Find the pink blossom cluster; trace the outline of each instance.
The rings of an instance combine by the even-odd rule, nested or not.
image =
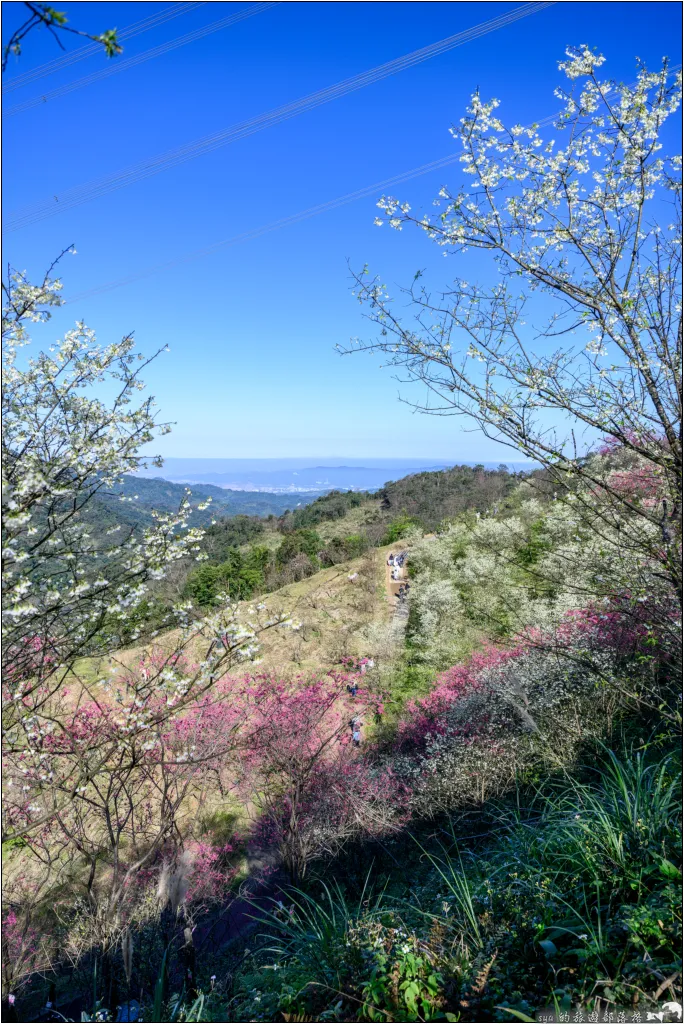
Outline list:
[[[4,915],[2,919],[2,958],[3,988],[4,992],[14,989],[25,983],[29,976],[45,966],[45,959],[41,934],[25,919],[19,919],[11,908]]]
[[[487,644],[483,649],[473,654],[466,662],[454,666],[438,675],[433,690],[422,700],[408,702],[407,715],[399,725],[397,741],[400,749],[407,750],[413,747],[422,748],[428,736],[446,732],[446,716],[449,710],[462,699],[485,689],[485,673],[499,668],[511,660],[519,658],[525,649],[521,646],[505,648]],[[487,724],[487,717],[481,715],[475,720],[470,721],[458,729],[464,740],[473,740]]]
[[[228,899],[233,884],[239,870],[239,864],[230,862],[240,844],[239,837],[234,836],[232,841],[216,846],[206,842],[193,842],[187,847],[192,855],[193,862],[189,885],[186,896],[186,903],[192,906],[205,907],[214,904],[219,904]]]
[[[504,675],[507,669],[516,668],[523,677],[529,675],[528,656],[535,651],[551,660],[586,652],[609,656],[613,663],[647,651],[652,658],[665,658],[669,655],[662,630],[654,630],[654,621],[661,622],[665,611],[674,623],[679,615],[678,609],[664,610],[659,602],[634,598],[627,592],[601,604],[569,611],[554,630],[529,629],[518,637],[516,644],[505,648],[487,644],[463,663],[449,668],[437,677],[433,690],[422,700],[409,702],[406,715],[399,725],[397,736],[397,751],[422,750],[431,738],[442,735],[458,736],[464,743],[472,743],[479,737],[489,740],[491,720],[487,705],[493,680]],[[449,714],[453,709],[476,695],[482,698],[477,702],[470,700],[471,718],[456,725]],[[661,640],[654,643],[656,631]]]
[[[35,691],[36,686],[40,685],[45,676],[53,671],[57,658],[54,646],[49,639],[35,635],[23,638],[20,644],[13,645],[7,653],[3,682],[3,702],[12,699],[12,691],[21,681],[32,680],[30,690]]]

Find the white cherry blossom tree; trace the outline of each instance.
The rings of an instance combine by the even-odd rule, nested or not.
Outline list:
[[[90,328],[79,322],[48,350],[28,357],[29,326],[46,321],[61,301],[53,264],[40,285],[32,285],[25,274],[11,272],[3,287],[3,380],[2,581],[3,924],[4,993],[17,989],[32,973],[98,948],[106,962],[126,933],[123,923],[144,908],[146,877],[162,856],[192,840],[193,817],[219,767],[231,774],[244,723],[244,684],[227,674],[232,667],[254,660],[263,630],[297,625],[282,615],[268,615],[263,604],[241,613],[227,598],[208,616],[199,619],[187,603],[171,608],[167,622],[146,620],[145,603],[149,590],[179,558],[198,558],[202,532],[190,526],[190,503],[186,497],[175,515],[155,514],[152,528],[127,528],[125,518],[103,526],[101,496],[146,462],[140,450],[170,428],[157,420],[155,405],[140,376],[152,360],[135,353],[132,336],[101,346]],[[121,651],[123,636],[138,649]],[[207,722],[220,721],[211,734]]]
[[[229,600],[203,620],[192,617],[188,603],[170,610],[165,641],[146,667],[127,678],[110,731],[93,730],[80,774],[63,754],[80,709],[89,707],[104,715],[113,702],[112,676],[125,667],[114,662],[102,677],[81,669],[81,660],[96,653],[105,663],[122,646],[121,633],[127,621],[141,622],[127,637],[138,644],[156,639],[159,623],[146,627],[142,611],[150,587],[181,557],[198,557],[202,531],[189,526],[190,506],[186,498],[176,514],[155,514],[154,526],[138,531],[116,524],[105,530],[88,515],[100,495],[146,462],[139,449],[170,428],[157,422],[154,402],[139,375],[151,360],[134,352],[131,335],[103,347],[84,323],[79,323],[48,351],[29,359],[22,350],[29,342],[28,325],[46,320],[60,300],[61,283],[51,277],[51,270],[37,287],[15,272],[4,285],[3,341],[4,345],[2,543],[3,617],[3,750],[10,775],[18,778],[12,798],[6,802],[2,836],[9,839],[42,828],[89,787],[120,747],[146,731],[153,730],[201,697],[234,662],[252,659],[258,649],[257,635],[264,629],[283,624],[284,617],[264,618],[257,608],[245,623]]]
[[[374,340],[353,343],[348,349],[383,353],[405,381],[424,384],[428,398],[416,407],[426,413],[472,417],[487,436],[508,444],[546,467],[560,481],[578,484],[576,498],[599,531],[621,529],[621,543],[640,549],[681,597],[682,422],[681,393],[681,156],[667,152],[679,142],[672,118],[681,101],[681,74],[673,75],[666,59],[655,73],[639,65],[635,85],[618,84],[599,77],[604,58],[583,46],[569,50],[560,67],[571,84],[556,93],[565,102],[548,139],[538,125],[505,127],[497,114],[498,100],[484,102],[477,93],[452,135],[461,147],[465,183],[458,189],[442,188],[435,203],[440,213],[415,216],[407,203],[385,196],[378,204],[392,229],[417,225],[430,241],[467,266],[476,250],[491,256],[489,285],[459,278],[445,291],[431,293],[420,270],[397,302],[384,284],[365,269],[355,275],[357,296],[380,331]]]

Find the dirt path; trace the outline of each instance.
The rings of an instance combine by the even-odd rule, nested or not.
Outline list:
[[[398,648],[403,646],[409,611],[407,599],[399,600],[399,587],[409,579],[405,564],[399,567],[399,580],[392,579],[392,570],[394,566],[389,565],[385,559],[387,601],[392,609],[391,634],[393,644]],[[405,553],[400,550],[394,554]]]

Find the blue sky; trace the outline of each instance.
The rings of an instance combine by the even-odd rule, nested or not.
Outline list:
[[[113,290],[72,301],[36,336],[36,344],[48,344],[77,318],[84,318],[103,342],[133,330],[141,352],[169,346],[147,375],[165,418],[176,422],[174,432],[155,447],[170,457],[422,457],[453,461],[515,457],[458,420],[415,415],[397,400],[398,393],[421,400],[368,357],[339,358],[334,346],[371,333],[352,294],[346,260],[358,268],[367,262],[389,284],[407,282],[420,266],[439,284],[469,269],[447,260],[417,235],[374,228],[375,198],[369,198]],[[678,63],[681,10],[679,3],[562,2],[413,68],[204,156],[9,234],[4,238],[4,259],[36,276],[67,243],[79,251],[62,265],[66,299],[452,153],[449,125],[460,117],[473,89],[501,98],[503,120],[525,123],[555,112],[559,61],[567,44],[589,43],[607,55],[606,75],[632,81],[636,55],[653,65],[666,53]],[[515,8],[515,3],[353,3],[285,2],[210,36],[4,120],[4,217],[23,207],[269,110]],[[161,3],[64,3],[59,3],[75,26],[94,32],[128,25],[169,6]],[[246,3],[206,3],[124,44],[124,59],[250,6]],[[8,108],[107,66],[99,54],[8,94],[2,105]],[[392,190],[415,207],[428,207],[441,184],[458,182],[457,165],[408,182]],[[5,75],[5,82],[61,54],[47,33],[35,32]],[[3,3],[3,38],[24,17],[22,3]]]

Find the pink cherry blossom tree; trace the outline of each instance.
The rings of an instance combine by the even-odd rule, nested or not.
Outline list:
[[[257,697],[255,711],[249,722],[242,759],[242,788],[253,802],[265,843],[274,843],[291,878],[301,881],[312,858],[336,852],[348,838],[360,834],[374,834],[393,827],[401,818],[404,793],[389,770],[374,763],[364,749],[367,726],[377,710],[379,698],[363,688],[362,676],[332,673],[323,677],[301,678],[289,684],[269,676],[255,678],[253,685]],[[353,735],[361,736],[355,745]]]

